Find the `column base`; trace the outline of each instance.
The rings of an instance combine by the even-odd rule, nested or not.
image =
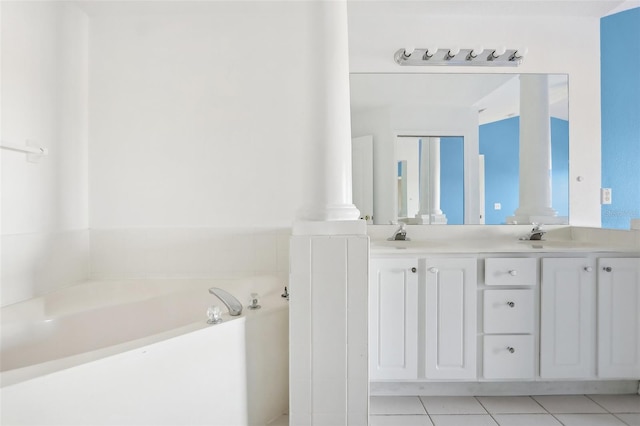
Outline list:
[[[293,224],[292,231],[292,235],[297,236],[301,236],[305,235],[310,236],[348,236],[367,235],[367,222],[364,220],[357,219],[359,220],[344,220],[322,221],[296,220]]]
[[[360,212],[356,206],[352,204],[340,204],[338,205],[309,205],[298,212],[298,219],[301,221],[345,221],[358,220],[360,217]]]
[[[423,215],[417,214],[415,218],[415,224],[447,224],[447,219],[445,214],[433,214]]]

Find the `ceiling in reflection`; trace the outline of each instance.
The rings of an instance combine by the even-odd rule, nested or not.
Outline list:
[[[394,74],[358,74],[357,79],[351,78],[351,106],[352,112],[393,106],[397,107],[436,106],[475,107],[479,113],[479,124],[484,124],[519,115],[519,74],[438,74],[396,73]],[[552,117],[568,120],[568,80],[566,75],[549,75],[549,86],[550,112]]]

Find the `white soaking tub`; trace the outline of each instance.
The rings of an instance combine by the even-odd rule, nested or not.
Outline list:
[[[284,287],[275,277],[253,277],[240,279],[210,280],[135,280],[88,282],[2,308],[1,355],[1,424],[16,424],[193,425],[263,425],[287,411],[288,398],[288,302],[280,296]],[[222,288],[237,297],[245,307],[240,317],[230,317],[222,303],[207,291],[211,287]],[[207,325],[206,309],[214,303],[224,311],[224,323]],[[260,293],[261,310],[250,310],[246,308],[251,292]]]

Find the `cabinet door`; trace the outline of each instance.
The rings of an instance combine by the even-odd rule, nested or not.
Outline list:
[[[604,378],[640,379],[640,258],[599,258],[598,263],[598,376]]]
[[[461,258],[457,259],[427,259],[426,266],[425,318],[425,378],[430,379],[473,379],[477,377],[476,365],[477,287],[477,260],[473,258]]]
[[[369,317],[369,362],[370,380],[383,379],[417,379],[418,331],[418,286],[417,259],[372,259],[370,272]]]
[[[585,258],[543,258],[542,263],[540,353],[540,376],[544,378],[585,378],[594,376],[595,334],[595,269],[593,260]]]

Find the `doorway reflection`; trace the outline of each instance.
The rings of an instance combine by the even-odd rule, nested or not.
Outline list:
[[[464,137],[412,136],[398,136],[396,146],[397,168],[398,220],[412,224],[464,224]]]

